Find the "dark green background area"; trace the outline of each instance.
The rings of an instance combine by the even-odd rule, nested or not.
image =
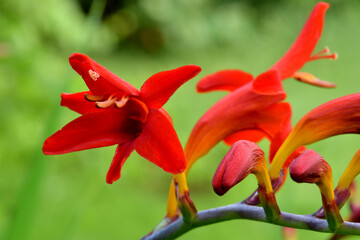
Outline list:
[[[134,153],[124,165],[121,179],[111,185],[106,184],[105,177],[116,147],[96,149],[56,156],[44,156],[41,151],[43,140],[79,115],[65,108],[60,107],[60,93],[65,92],[72,93],[86,90],[86,85],[68,63],[69,54],[76,52],[84,53],[138,88],[151,74],[189,64],[196,64],[202,67],[203,71],[179,89],[164,107],[174,119],[174,126],[183,145],[196,121],[208,108],[226,94],[221,92],[197,94],[195,88],[197,81],[208,74],[225,69],[240,69],[256,75],[264,71],[277,61],[290,46],[301,29],[316,1],[236,1],[194,0],[82,1],[60,0],[21,0],[17,1],[1,0],[0,5],[0,94],[2,102],[0,112],[0,238],[8,240],[69,239],[137,239],[151,231],[165,214],[167,191],[172,176]],[[284,86],[288,94],[287,100],[293,105],[293,122],[315,107],[329,100],[345,95],[359,92],[360,20],[360,3],[356,1],[333,2],[327,14],[323,35],[315,51],[320,51],[326,46],[340,55],[337,61],[322,60],[308,63],[302,70],[310,72],[320,78],[337,84],[337,89],[323,89],[303,84],[291,79],[285,81]],[[224,196],[219,198],[212,190],[211,180],[217,166],[229,148],[222,143],[195,164],[188,177],[192,198],[199,210],[230,204],[243,200],[256,188],[255,178],[250,176]],[[197,229],[184,235],[181,239],[281,239],[281,228],[273,225],[243,220],[235,220]],[[335,186],[350,159],[360,146],[359,135],[345,135],[331,138],[309,146],[321,154],[332,166]],[[315,186],[307,184],[295,184],[290,177],[276,197],[281,210],[301,214],[312,214],[321,204],[320,194]],[[298,230],[299,239],[326,239],[330,235]],[[268,153],[268,141],[263,141],[259,145]],[[342,210],[343,216],[348,216],[348,205]]]

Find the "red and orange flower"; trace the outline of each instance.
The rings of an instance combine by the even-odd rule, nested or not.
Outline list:
[[[182,173],[186,166],[183,150],[172,124],[171,118],[162,107],[176,90],[184,83],[197,75],[201,71],[200,67],[193,65],[188,65],[172,70],[160,72],[150,77],[139,90],[123,80],[84,54],[74,53],[69,58],[70,64],[77,73],[81,75],[90,91],[62,95],[61,105],[66,107],[82,115],[65,126],[47,139],[44,143],[43,152],[48,155],[61,154],[88,149],[114,145],[118,145],[112,162],[106,177],[107,183],[112,183],[120,178],[121,169],[128,156],[135,150],[142,156],[160,167],[165,171],[174,174]]]

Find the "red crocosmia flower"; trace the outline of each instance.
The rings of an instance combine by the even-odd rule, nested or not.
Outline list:
[[[312,74],[300,73],[297,72],[305,63],[312,60],[325,58],[333,59],[337,56],[334,54],[328,54],[328,48],[314,55],[311,55],[321,35],[324,22],[325,13],[329,6],[327,3],[321,2],[316,5],[297,39],[285,55],[274,65],[267,71],[261,74],[255,78],[250,74],[240,70],[226,70],[217,72],[201,79],[197,86],[198,92],[205,92],[217,90],[225,90],[231,93],[214,105],[199,119],[190,136],[185,149],[185,153],[187,161],[186,173],[195,161],[206,153],[220,141],[223,140],[230,145],[239,140],[244,139],[252,141],[258,141],[265,137],[272,141],[270,160],[271,160],[278,148],[291,130],[291,111],[290,106],[285,107],[285,103],[278,103],[286,98],[286,94],[282,87],[282,80],[291,77],[295,77],[299,80],[315,85],[324,86],[324,81],[317,80]],[[284,129],[280,134],[280,129]]]
[[[82,115],[65,126],[47,139],[44,144],[43,149],[44,154],[53,155],[118,144],[112,163],[106,177],[107,183],[112,183],[120,178],[121,169],[128,156],[135,150],[142,156],[168,172],[175,174],[181,173],[185,169],[186,163],[181,145],[172,124],[171,118],[162,107],[176,90],[184,83],[197,75],[201,71],[200,67],[193,65],[188,65],[172,70],[160,72],[152,76],[143,84],[140,91],[111,72],[84,54],[74,53],[69,58],[70,63],[74,70],[82,76],[90,91],[71,94],[64,93],[60,104]]]
[[[294,150],[300,146],[310,144],[332,136],[349,133],[360,133],[360,93],[354,94],[338,98],[328,102],[314,109],[301,118],[286,139],[277,152],[270,167],[269,172],[271,178],[273,179],[277,178],[287,158]]]

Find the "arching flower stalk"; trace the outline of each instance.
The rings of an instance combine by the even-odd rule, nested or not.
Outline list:
[[[328,223],[329,227],[333,232],[340,227],[343,222],[342,218],[340,214],[336,203],[334,194],[333,190],[333,186],[332,171],[330,165],[319,154],[312,150],[307,150],[292,162],[289,169],[291,178],[296,182],[301,183],[315,183],[319,187],[321,194],[322,198],[323,206]]]
[[[259,188],[258,192],[260,201],[264,209],[267,219],[271,222],[275,221],[280,215],[280,211],[276,201],[267,169],[267,166],[264,153],[255,143],[245,140],[240,140],[235,142],[221,162],[217,169],[212,182],[214,191],[219,195],[223,195],[235,185],[243,180],[251,173],[255,175],[258,182]]]

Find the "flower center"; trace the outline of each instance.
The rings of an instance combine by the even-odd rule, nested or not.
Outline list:
[[[114,95],[115,94],[109,96],[107,99],[101,96],[97,96],[88,94],[85,94],[84,96],[86,100],[93,102],[95,102],[95,106],[99,108],[107,108],[113,105],[115,105],[115,107],[120,108],[124,107],[127,102],[128,102],[129,98],[129,96],[123,95],[122,97],[118,97]]]
[[[135,97],[126,95],[122,93],[120,94],[113,94],[108,97],[98,96],[84,93],[84,97],[87,101],[94,102],[95,102],[95,107],[104,109],[109,107],[114,106],[117,108],[122,108],[126,107],[131,112],[130,117],[130,118],[144,122],[146,121],[149,111],[147,106],[144,102],[139,99]]]

